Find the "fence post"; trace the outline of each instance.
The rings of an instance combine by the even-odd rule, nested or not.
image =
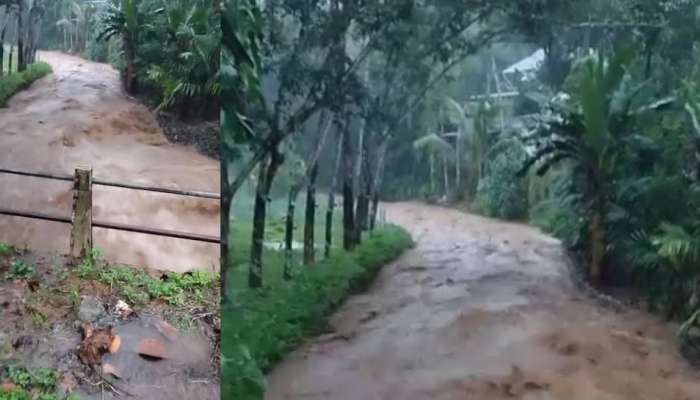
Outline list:
[[[74,258],[82,258],[90,256],[92,248],[92,170],[84,167],[78,167],[75,171],[73,191],[72,222],[70,245],[70,255]]]

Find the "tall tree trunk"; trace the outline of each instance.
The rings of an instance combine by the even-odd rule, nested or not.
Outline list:
[[[17,70],[21,72],[25,70],[26,65],[24,55],[25,57],[24,41],[23,18],[23,8],[24,4],[23,0],[17,2],[18,7],[17,18],[17,58]]]
[[[230,212],[232,201],[232,195],[229,183],[229,172],[226,159],[224,159],[221,166],[220,184],[221,188],[220,217],[220,279],[222,303],[227,304],[230,299],[228,295],[227,284],[227,280],[229,268],[229,261],[230,216]],[[226,152],[222,151],[222,158]]]
[[[595,209],[592,216],[589,228],[591,244],[591,255],[590,278],[595,283],[601,283],[603,272],[603,264],[605,252],[605,235],[601,213]]]
[[[389,138],[383,138],[379,147],[377,164],[370,192],[371,203],[369,221],[371,231],[373,231],[376,225],[376,221],[378,212],[379,197],[379,193],[383,177],[387,147]]]
[[[7,27],[7,21],[9,20],[9,16],[7,10],[6,13],[6,20],[3,24],[2,30],[0,30],[0,76],[4,76],[4,68],[5,62],[4,64],[5,57],[4,59],[5,52],[4,45]]]
[[[293,261],[293,243],[294,221],[296,200],[299,190],[297,186],[293,186],[289,192],[288,199],[287,212],[285,222],[285,258],[283,272],[283,277],[290,280]]]
[[[135,71],[135,55],[136,51],[135,47],[136,45],[130,38],[126,45],[126,65],[125,88],[128,93],[133,93],[134,89]]]
[[[314,247],[315,241],[315,224],[316,202],[316,182],[318,174],[318,163],[317,160],[311,168],[309,183],[307,187],[304,233],[304,243],[303,260],[305,265],[309,265],[315,262],[315,251]]]
[[[342,153],[342,140],[339,136],[336,150],[336,154],[334,170],[328,193],[328,201],[325,222],[325,238],[324,257],[326,258],[330,257],[332,244],[333,222],[333,218],[335,207],[335,193],[337,189],[338,177],[339,176]]]
[[[446,160],[443,160],[443,165],[444,185],[444,195],[446,199],[449,198],[450,189],[449,185],[449,181],[448,164]]]
[[[432,152],[429,156],[430,183],[430,187],[431,195],[435,195],[436,194],[435,173],[435,158]]]
[[[287,221],[285,232],[285,278],[291,277],[292,256],[293,254],[292,250],[294,223],[294,212],[296,200],[301,189],[307,184],[308,190],[314,189],[313,197],[314,211],[315,213],[315,183],[317,171],[317,164],[326,141],[333,119],[331,116],[326,120],[326,114],[322,112],[319,118],[318,131],[319,136],[316,147],[312,156],[308,162],[308,166],[302,179],[299,183],[294,185],[290,191],[288,205]],[[311,243],[308,243],[306,239],[308,234],[307,229],[309,206],[309,195],[307,192],[306,219],[304,230],[304,264],[308,265],[308,254],[311,253],[311,262],[313,262],[313,229],[311,232]],[[311,216],[311,222],[314,223],[314,216]]]
[[[14,48],[14,47],[11,43],[10,45],[10,49],[8,61],[8,74],[11,74],[13,69]]]
[[[262,270],[263,272],[262,256],[264,244],[267,204],[271,186],[278,169],[282,162],[282,156],[278,149],[273,149],[269,162],[261,164],[255,199],[252,236],[251,245],[249,273],[249,287],[256,288],[263,286],[263,281]]]
[[[357,243],[355,224],[353,182],[353,152],[350,137],[350,123],[348,118],[342,132],[342,159],[343,164],[342,169],[343,183],[342,187],[343,205],[343,246],[345,250],[353,250]]]

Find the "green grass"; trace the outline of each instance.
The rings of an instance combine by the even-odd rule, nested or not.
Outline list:
[[[52,70],[49,64],[42,62],[38,62],[28,66],[26,70],[22,72],[15,72],[5,76],[0,77],[0,107],[4,107],[9,99],[18,92],[28,87],[36,80],[52,72]]]
[[[171,272],[164,274],[162,278],[151,277],[145,270],[121,266],[97,266],[97,260],[100,256],[99,251],[95,251],[92,256],[81,261],[75,271],[77,278],[98,281],[116,290],[131,304],[143,305],[152,300],[161,300],[172,306],[181,307],[194,301],[199,302],[204,301],[207,293],[218,288],[218,277],[211,273],[203,271],[193,271],[182,273]]]
[[[0,257],[4,257],[9,256],[15,253],[16,250],[15,250],[14,246],[4,243],[0,243]]]
[[[248,191],[242,190],[235,199],[232,212],[234,219],[231,223],[231,233],[229,262],[234,267],[227,280],[230,288],[235,289],[244,288],[248,281],[248,267],[252,229],[252,217],[249,211],[253,209],[253,197]],[[283,243],[287,208],[287,197],[278,197],[273,199],[268,206],[265,242]],[[282,280],[282,267],[284,260],[284,253],[278,248],[265,247],[263,253],[263,280],[267,283],[273,283]],[[317,194],[317,204],[315,220],[315,246],[317,259],[322,258],[325,244],[325,226],[327,195]],[[305,193],[300,193],[297,198],[294,218],[295,222],[294,238],[295,242],[302,242],[305,207]],[[332,239],[332,251],[338,251],[342,243],[342,230],[340,226],[342,219],[342,209],[336,208],[334,213]],[[302,250],[294,250],[293,255],[293,262],[298,269],[302,257]]]
[[[6,274],[6,279],[26,279],[31,277],[36,273],[36,268],[33,264],[20,260],[13,260],[10,265],[10,269]]]
[[[4,391],[0,390],[0,400],[78,400],[81,398],[76,395],[60,396],[56,394],[55,395],[58,377],[58,373],[52,369],[42,368],[33,369],[29,368],[14,366],[9,366],[0,370],[0,374],[5,382],[11,382],[15,387],[9,391]]]
[[[409,234],[399,227],[387,226],[366,237],[363,243],[352,253],[337,251],[329,259],[320,261],[307,268],[299,269],[291,281],[281,280],[282,260],[280,255],[267,253],[265,268],[268,279],[264,288],[255,290],[236,284],[231,288],[232,304],[222,307],[222,397],[242,400],[262,398],[264,387],[264,372],[300,344],[303,338],[320,333],[327,327],[327,318],[347,297],[366,288],[383,266],[396,258],[414,243]]]

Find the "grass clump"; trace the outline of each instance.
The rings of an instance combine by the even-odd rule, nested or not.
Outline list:
[[[13,260],[10,265],[10,269],[6,274],[6,279],[26,279],[32,277],[35,273],[36,269],[34,265],[21,260]]]
[[[58,373],[54,370],[46,368],[37,368],[33,369],[24,367],[13,366],[9,366],[0,371],[0,376],[2,376],[4,381],[11,384],[10,388],[5,390],[0,390],[0,400],[80,400],[80,396],[74,395],[60,396],[55,393],[58,377]]]
[[[30,86],[36,80],[52,72],[50,65],[44,62],[38,62],[27,66],[27,70],[20,72],[16,72],[0,78],[0,107],[4,107],[9,99],[18,92]]]
[[[15,248],[11,245],[4,243],[0,243],[0,257],[5,257],[13,255],[15,252]]]
[[[111,266],[93,270],[95,271],[92,277],[118,291],[132,304],[144,304],[151,300],[160,299],[173,306],[182,306],[191,301],[203,301],[205,290],[214,288],[218,285],[216,276],[210,273],[202,271],[194,271],[183,273],[168,273],[159,278],[152,277],[144,271],[122,266]],[[82,278],[90,278],[89,274]]]
[[[197,302],[202,301],[206,290],[215,290],[218,286],[218,279],[216,275],[205,271],[193,271],[182,273],[169,272],[158,278],[150,275],[144,270],[121,266],[98,265],[102,253],[95,248],[90,256],[83,259],[75,269],[75,273],[78,278],[89,280],[96,280],[119,292],[129,302],[133,304],[144,304],[151,300],[164,300],[167,304],[179,307],[193,301]]]
[[[387,226],[366,239],[353,253],[342,252],[301,271],[289,281],[276,281],[261,289],[241,289],[232,293],[233,303],[221,309],[222,329],[225,334],[222,338],[222,392],[225,396],[242,400],[262,398],[264,390],[264,372],[270,369],[274,364],[300,344],[303,338],[320,333],[327,327],[327,318],[348,296],[366,288],[383,266],[396,258],[414,243],[407,232],[397,226]],[[281,273],[282,263],[271,263],[269,259],[265,267]]]

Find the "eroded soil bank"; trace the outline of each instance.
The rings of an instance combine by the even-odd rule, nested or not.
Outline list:
[[[77,166],[91,166],[95,177],[118,182],[215,192],[219,192],[219,166],[217,161],[201,155],[193,148],[169,143],[151,111],[122,91],[117,72],[110,66],[55,52],[41,52],[38,58],[51,64],[54,72],[12,98],[7,108],[0,109],[0,168],[70,175]],[[198,199],[161,194],[95,186],[93,202],[95,219],[104,221],[219,236],[219,204],[217,200]],[[218,266],[218,245],[101,229],[94,231],[95,243],[109,261],[176,271],[184,271],[192,268],[211,269]],[[70,216],[72,196],[70,182],[59,182],[0,174],[0,204],[6,208],[35,211]],[[67,252],[69,244],[69,229],[67,225],[12,217],[0,216],[0,241],[43,251]]]
[[[579,291],[570,279],[570,267],[559,242],[530,227],[499,222],[451,210],[410,203],[388,204],[388,219],[410,230],[418,245],[384,270],[368,293],[351,298],[332,319],[333,332],[303,346],[270,373],[268,399],[388,400],[392,399],[487,400],[510,399],[603,400],[688,400],[700,398],[700,374],[679,355],[673,328],[654,316],[635,310],[613,311]]]

